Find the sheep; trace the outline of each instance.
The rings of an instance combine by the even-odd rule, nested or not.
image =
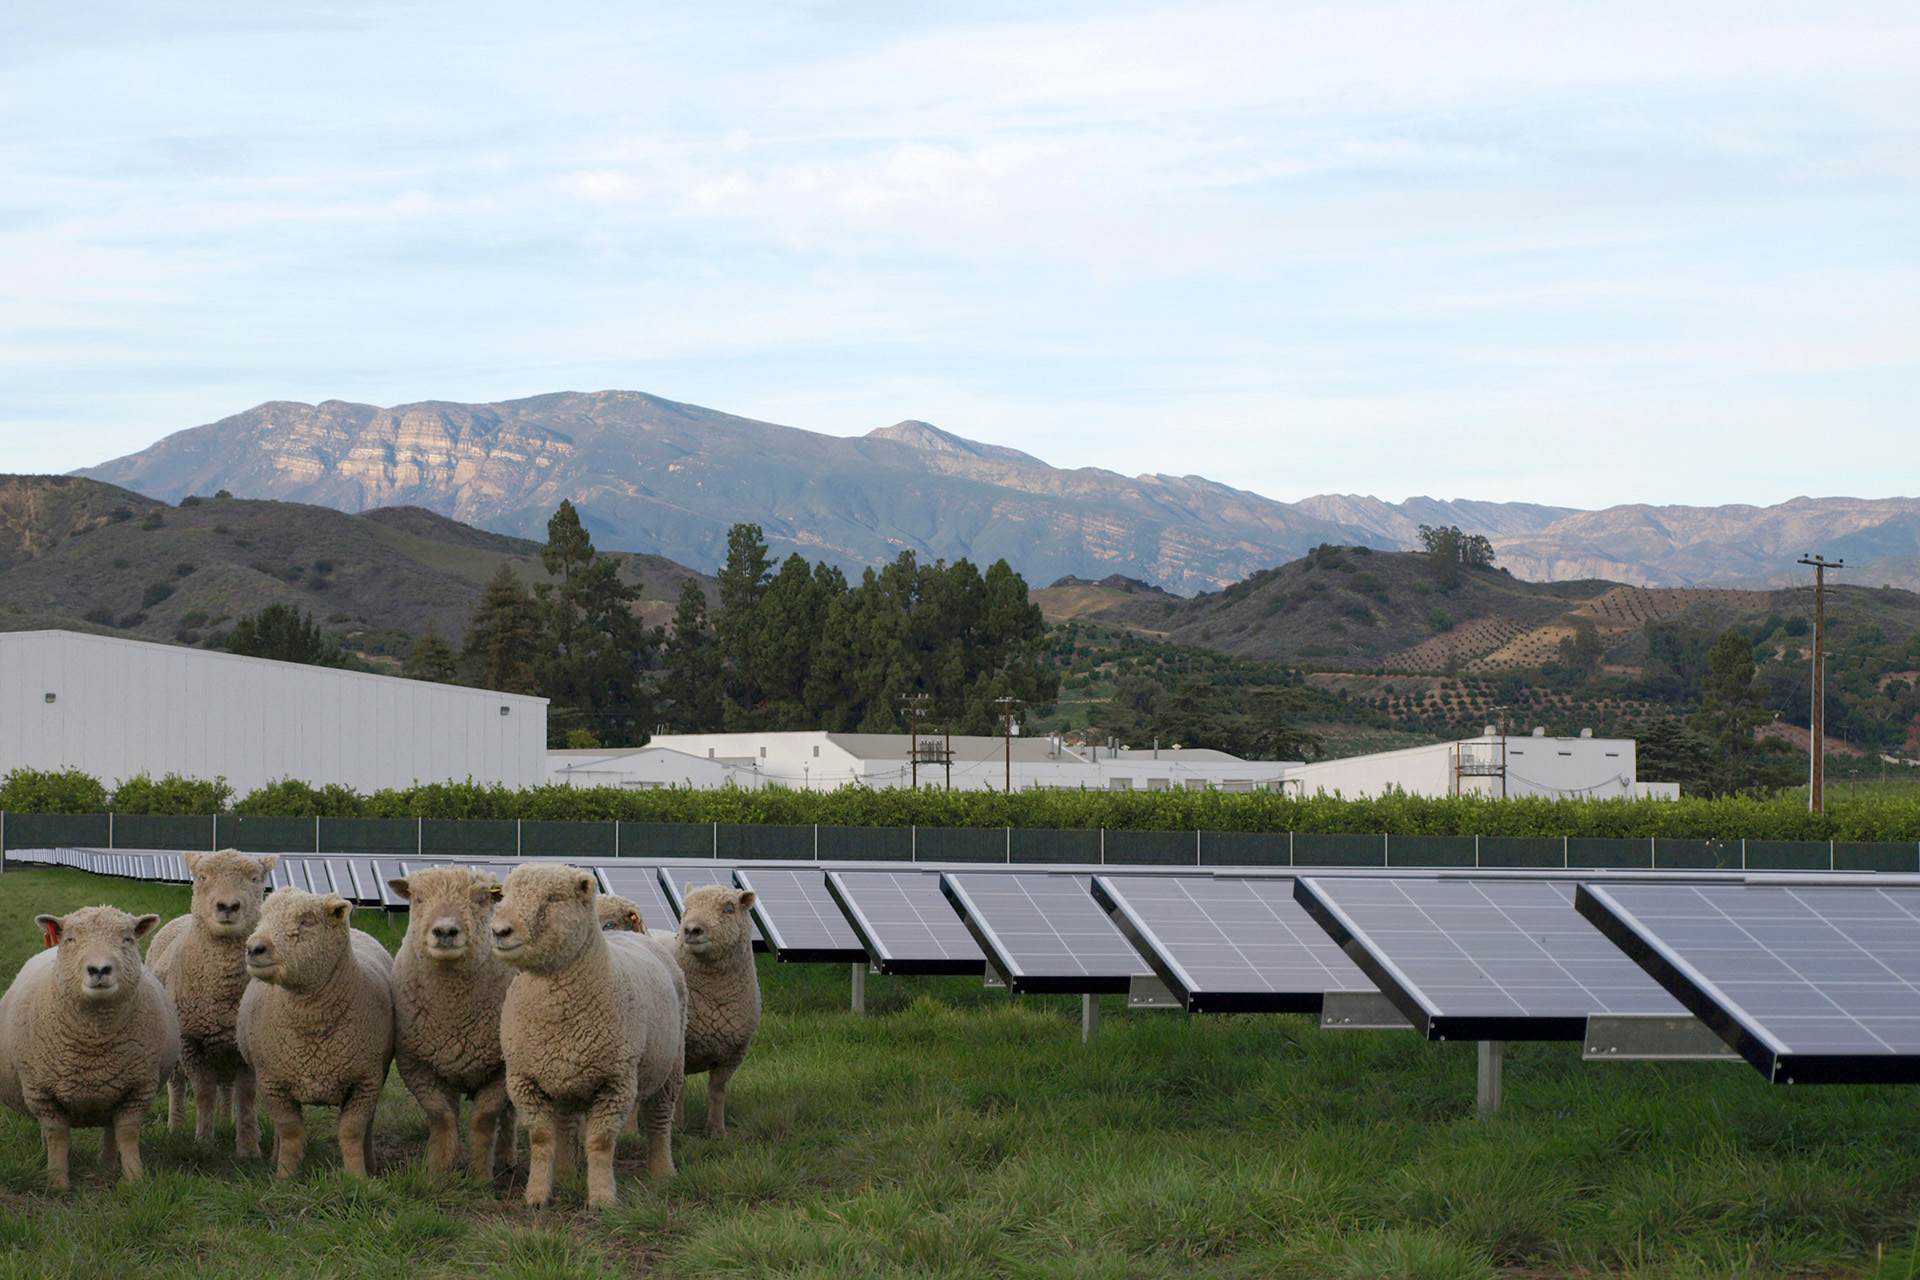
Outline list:
[[[172,919],[155,934],[148,948],[147,965],[173,998],[181,1023],[181,1064],[168,1082],[170,1131],[184,1126],[186,1088],[191,1084],[196,1112],[196,1140],[209,1141],[231,1103],[236,1124],[236,1154],[247,1159],[260,1156],[254,1073],[241,1056],[236,1041],[237,1009],[248,984],[244,942],[258,923],[268,876],[280,855],[253,856],[230,849],[215,852],[183,854],[193,884],[190,914]]]
[[[708,1072],[709,1100],[707,1135],[717,1138],[726,1134],[724,1107],[726,1086],[746,1056],[761,1015],[761,1000],[753,951],[750,913],[755,893],[722,886],[695,887],[687,885],[674,952],[688,982],[689,1012],[684,1068],[686,1076]]]
[[[495,957],[491,943],[490,919],[499,882],[492,873],[445,865],[387,881],[392,889],[411,904],[408,927],[394,963],[394,995],[397,1026],[396,1058],[400,1076],[428,1117],[430,1131],[427,1155],[429,1167],[445,1170],[455,1162],[460,1101],[466,1094],[475,1098],[470,1121],[469,1164],[474,1177],[487,1180],[493,1176],[498,1139],[505,1138],[503,1154],[511,1161],[514,1130],[501,1049],[500,1012],[514,972]]]
[[[353,906],[343,897],[282,888],[271,896],[246,944],[246,965],[251,979],[236,1017],[239,1051],[255,1072],[258,1092],[274,1124],[277,1175],[286,1180],[300,1168],[305,1150],[304,1105],[339,1106],[338,1136],[344,1170],[364,1178],[372,1158],[373,1121],[395,1041],[392,958],[373,937],[349,926]]]
[[[622,896],[602,893],[597,900],[597,910],[600,927],[604,930],[637,933],[647,933],[641,913],[636,903]]]
[[[101,1164],[110,1169],[117,1160],[126,1180],[137,1181],[144,1175],[138,1141],[141,1123],[180,1056],[180,1031],[172,999],[142,961],[137,942],[159,924],[158,914],[138,916],[104,905],[79,909],[63,917],[37,915],[48,949],[28,960],[0,999],[0,1103],[39,1121],[46,1152],[49,1185],[67,1191],[71,1127],[102,1127]]]
[[[636,1104],[644,1114],[649,1141],[648,1171],[656,1180],[672,1175],[671,1120],[682,1083],[687,1001],[684,979],[665,946],[645,935],[599,929],[594,876],[565,866],[533,863],[516,867],[503,885],[492,919],[493,945],[500,958],[517,970],[502,1011],[501,1034],[509,1097],[530,1131],[530,1162],[525,1201],[535,1208],[551,1202],[557,1149],[567,1142],[566,1125],[579,1116],[588,1170],[588,1208],[600,1208],[615,1202],[613,1155],[617,1134]]]

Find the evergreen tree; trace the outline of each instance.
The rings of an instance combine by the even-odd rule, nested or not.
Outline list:
[[[589,535],[570,501],[563,499],[548,524],[549,537],[540,554],[543,567],[550,576],[567,582],[577,570],[592,564],[596,554]]]
[[[672,628],[665,642],[664,659],[665,672],[660,685],[660,694],[668,704],[662,713],[668,723],[678,732],[715,731],[721,729],[721,653],[708,617],[706,596],[696,579],[688,578],[683,583]]]
[[[260,610],[258,614],[241,616],[227,638],[224,646],[231,653],[305,664],[335,667],[347,666],[349,659],[347,653],[315,624],[310,613],[304,614],[286,605],[272,603]]]
[[[415,641],[402,667],[402,674],[409,678],[433,682],[452,683],[457,679],[459,662],[455,652],[442,636],[435,621],[429,620],[421,636]]]
[[[761,527],[754,524],[736,524],[729,529],[727,561],[718,574],[719,613],[714,626],[724,664],[722,698],[735,709],[761,702],[760,691],[752,685],[752,654],[756,608],[766,588],[771,564]]]
[[[1302,686],[1257,691],[1249,700],[1251,737],[1255,749],[1262,759],[1314,761],[1325,753],[1325,741],[1322,736],[1300,727],[1294,722],[1310,713],[1314,701],[1311,693]]]
[[[659,636],[645,627],[631,607],[641,591],[619,578],[619,561],[596,553],[570,505],[564,502],[549,524],[550,538],[542,553],[542,563],[561,581],[537,584],[534,593],[543,627],[540,655],[532,665],[536,689],[549,699],[549,738],[560,743],[574,729],[586,728],[606,745],[639,745],[647,738],[653,705],[642,676]]]
[[[515,575],[510,565],[503,562],[485,584],[480,602],[469,623],[463,642],[461,660],[468,681],[479,687],[512,693],[535,693],[534,665],[542,653],[544,640],[541,608]]]

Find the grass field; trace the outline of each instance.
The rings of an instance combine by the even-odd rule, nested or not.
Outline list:
[[[501,1277],[676,1276],[1349,1277],[1881,1275],[1920,1274],[1920,1093],[1905,1087],[1775,1089],[1743,1065],[1582,1065],[1575,1045],[1509,1045],[1505,1112],[1488,1123],[1474,1119],[1474,1046],[1426,1044],[1405,1033],[1320,1034],[1306,1017],[1126,1013],[1115,998],[1092,1044],[1080,1044],[1075,998],[1012,998],[965,979],[869,979],[867,1018],[846,1012],[846,970],[762,965],[769,1016],[729,1095],[730,1136],[716,1143],[698,1136],[705,1090],[691,1090],[688,1131],[675,1137],[679,1176],[657,1189],[638,1181],[641,1151],[622,1147],[620,1205],[588,1215],[580,1182],[562,1183],[559,1209],[528,1212],[516,1177],[483,1186],[421,1169],[426,1123],[395,1077],[380,1115],[376,1178],[360,1183],[339,1174],[329,1112],[317,1111],[305,1175],[288,1185],[232,1158],[229,1132],[216,1150],[147,1126],[147,1182],[121,1186],[97,1169],[92,1133],[76,1137],[73,1193],[49,1195],[35,1125],[9,1112],[0,1117],[0,1277]],[[31,915],[101,901],[173,914],[186,908],[186,891],[42,869],[0,880],[0,972],[9,975],[40,945]]]

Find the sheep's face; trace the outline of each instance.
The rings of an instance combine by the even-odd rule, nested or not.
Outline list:
[[[63,917],[44,914],[36,917],[47,945],[59,947],[56,963],[62,987],[84,1001],[106,1001],[135,988],[143,966],[137,942],[159,924],[160,916],[151,914],[136,917],[109,905],[82,908]]]
[[[246,938],[258,924],[269,871],[278,863],[279,854],[255,856],[228,849],[215,852],[184,854],[184,860],[192,877],[192,914],[214,937]]]
[[[523,864],[508,874],[490,923],[494,952],[504,963],[532,972],[553,972],[571,963],[598,928],[597,882],[591,873],[553,864]]]
[[[603,931],[645,933],[645,926],[637,904],[620,895],[602,894],[597,900],[597,910],[600,926]]]
[[[388,880],[389,886],[410,903],[407,937],[422,955],[434,960],[451,963],[470,957],[485,958],[490,938],[490,924],[499,880],[491,873],[453,866],[424,869],[407,877]]]
[[[246,940],[245,964],[251,978],[293,988],[315,985],[330,976],[350,947],[351,903],[337,894],[317,895],[293,889],[276,890],[262,909],[259,924]]]
[[[688,887],[684,893],[679,935],[682,946],[695,955],[725,954],[749,944],[752,930],[750,910],[755,900],[754,892],[719,886]]]

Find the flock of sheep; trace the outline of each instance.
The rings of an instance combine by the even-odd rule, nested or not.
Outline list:
[[[165,924],[103,905],[38,919],[49,948],[26,963],[0,1000],[0,1102],[39,1121],[53,1188],[67,1189],[70,1129],[102,1127],[101,1162],[140,1178],[139,1128],[164,1083],[170,1129],[183,1126],[191,1087],[198,1141],[211,1141],[217,1120],[234,1119],[240,1157],[260,1156],[257,1105],[272,1119],[277,1175],[291,1178],[304,1159],[304,1106],[338,1106],[342,1167],[360,1177],[370,1171],[375,1114],[391,1063],[429,1119],[428,1164],[447,1169],[458,1161],[460,1102],[471,1096],[467,1162],[479,1179],[512,1162],[518,1125],[530,1132],[526,1201],[537,1208],[552,1200],[554,1177],[584,1151],[589,1208],[613,1203],[615,1139],[637,1125],[647,1132],[649,1175],[672,1175],[671,1134],[688,1074],[709,1074],[708,1134],[724,1135],[724,1088],[745,1057],[761,1011],[751,944],[750,891],[689,885],[678,932],[647,931],[633,902],[599,893],[592,874],[556,864],[522,864],[502,882],[490,873],[457,866],[431,868],[389,883],[410,905],[408,928],[396,957],[349,922],[353,907],[344,897],[265,887],[277,857],[226,850],[186,856],[192,879],[192,911]],[[152,933],[144,964],[138,942]]]

